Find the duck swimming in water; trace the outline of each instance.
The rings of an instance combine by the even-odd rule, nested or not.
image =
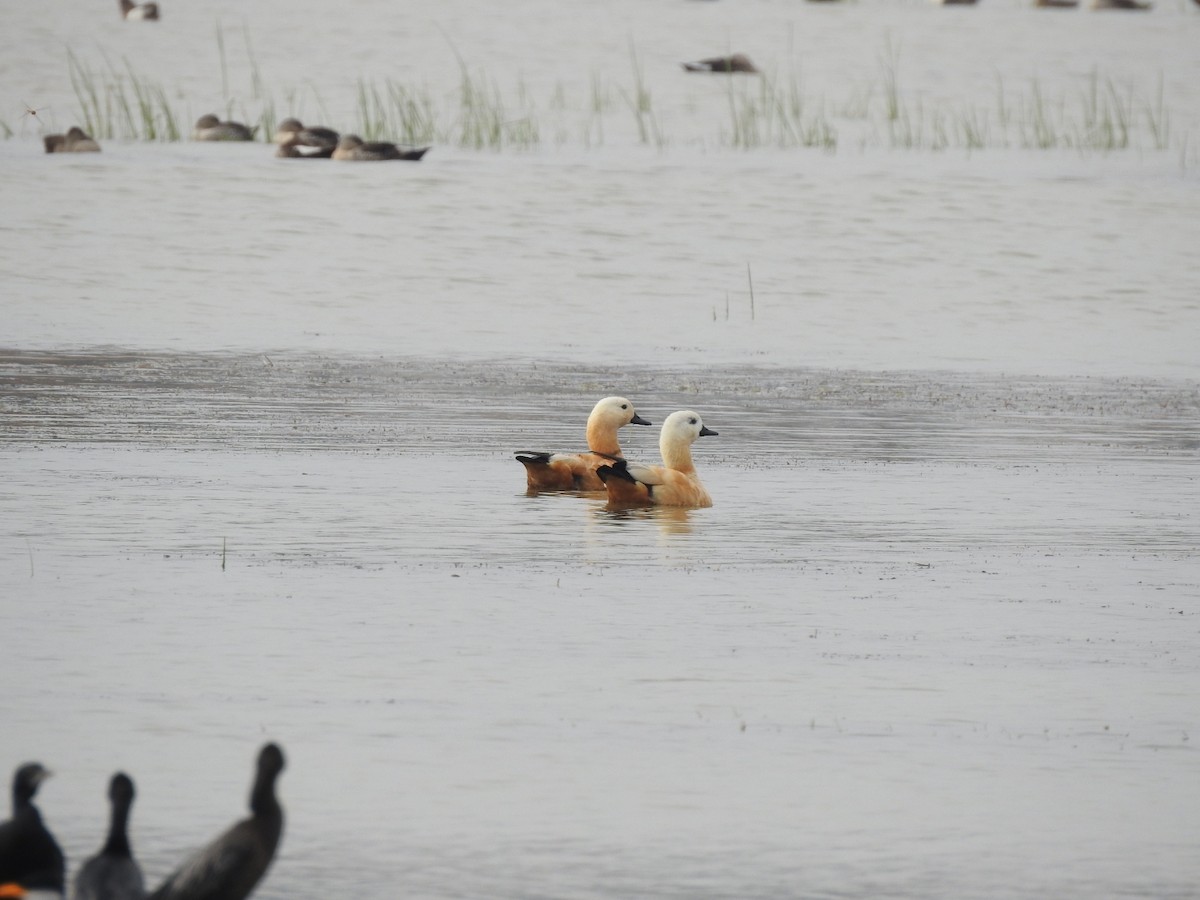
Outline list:
[[[220,121],[216,115],[207,114],[198,119],[194,127],[193,140],[200,141],[253,141],[257,126],[250,128],[243,124],[231,121]]]
[[[65,135],[56,134],[43,136],[43,140],[46,153],[91,152],[100,152],[100,145],[77,126],[73,126]]]
[[[297,118],[287,118],[280,123],[273,138],[274,143],[281,145],[291,144],[299,148],[333,149],[337,146],[340,136],[338,132],[328,128],[317,126],[306,127]]]
[[[760,72],[745,54],[737,53],[730,56],[708,58],[693,62],[685,62],[681,64],[685,70],[695,72],[722,73],[739,73],[756,74]]]
[[[696,473],[690,447],[699,436],[714,436],[718,433],[706,427],[698,414],[690,410],[680,410],[669,415],[664,422],[660,434],[660,450],[664,465],[642,465],[621,460],[599,468],[596,473],[605,486],[611,506],[641,506],[710,507],[713,501]]]
[[[599,467],[622,459],[618,438],[618,430],[628,424],[651,425],[649,421],[638,415],[631,401],[623,397],[611,396],[597,402],[587,420],[586,429],[587,453],[558,453],[531,451],[519,451],[515,458],[525,466],[528,490],[532,492],[555,490],[573,490],[596,491],[605,489],[595,472]]]
[[[136,4],[130,0],[118,0],[122,16],[125,20],[146,20],[155,21],[159,19],[159,8],[156,2],[148,2],[140,4]]]
[[[395,144],[384,142],[376,142],[364,143],[358,135],[342,135],[332,155],[332,159],[347,161],[373,161],[396,160],[419,161],[428,151],[430,147],[407,149],[399,147]]]

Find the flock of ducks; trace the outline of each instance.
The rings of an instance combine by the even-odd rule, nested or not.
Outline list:
[[[274,141],[278,146],[276,154],[279,158],[328,159],[353,161],[420,160],[430,148],[412,148],[384,142],[364,142],[358,135],[340,135],[331,129],[320,127],[304,127],[298,119],[288,118],[278,128]],[[254,139],[256,129],[237,122],[221,121],[216,115],[204,115],[197,121],[193,131],[193,139],[205,141],[249,141]],[[734,54],[681,63],[685,70],[690,72],[759,74],[759,70],[744,53]],[[64,135],[49,135],[44,138],[46,153],[79,152],[98,152],[100,146],[80,128],[74,126]],[[118,0],[122,18],[129,20],[158,20],[161,12],[156,2],[136,3],[131,0]],[[1150,10],[1153,4],[1148,0],[1090,0],[1093,10]],[[1033,6],[1047,8],[1074,8],[1081,0],[1033,0]],[[932,0],[940,5],[974,5],[978,0]],[[810,0],[810,2],[837,2],[837,0]]]
[[[316,126],[304,126],[297,118],[286,118],[277,129],[272,141],[279,146],[275,155],[281,158],[326,159],[349,161],[379,161],[394,160],[419,161],[428,151],[430,147],[403,147],[389,142],[364,142],[359,136],[351,134],[341,135],[332,129]],[[257,129],[235,121],[222,121],[216,115],[206,114],[198,119],[193,128],[192,139],[196,141],[245,142],[254,140]],[[76,125],[65,134],[45,135],[43,139],[46,153],[100,152],[99,144]]]
[[[719,434],[704,424],[698,413],[690,410],[680,410],[669,415],[662,425],[659,444],[663,465],[647,465],[628,461],[622,455],[618,437],[619,429],[629,424],[648,425],[652,423],[638,415],[631,401],[623,397],[613,396],[599,400],[588,417],[585,434],[588,450],[580,453],[562,453],[539,451],[519,451],[514,456],[525,467],[528,492],[532,494],[547,491],[605,492],[610,506],[623,507],[635,506],[710,507],[713,500],[699,478],[692,459],[691,446],[699,437]]]
[[[122,17],[131,20],[159,20],[159,9],[157,3],[151,2],[136,4],[130,0],[118,0]],[[1091,7],[1096,10],[1122,9],[1133,10],[1149,10],[1153,5],[1147,0],[1092,0]],[[1079,5],[1079,0],[1034,0],[1034,6],[1053,8],[1072,8]],[[975,5],[978,0],[931,0],[937,5]],[[809,0],[809,2],[838,2],[838,0]],[[1199,6],[1200,0],[1194,0]]]
[[[428,151],[430,147],[408,148],[386,142],[364,142],[359,136],[351,134],[341,135],[332,129],[316,126],[304,126],[298,119],[288,118],[281,122],[274,136],[274,142],[278,145],[277,156],[283,158],[329,159],[355,161],[381,161],[394,160],[419,161]]]
[[[188,858],[151,893],[146,890],[142,873],[132,853],[127,828],[135,791],[133,780],[119,771],[110,780],[108,795],[111,807],[109,830],[104,845],[78,869],[69,893],[73,900],[242,900],[249,897],[271,864],[283,833],[283,812],[275,793],[275,783],[285,764],[281,748],[270,742],[259,750],[250,801],[251,816],[238,822]],[[39,787],[51,773],[39,763],[31,762],[17,768],[12,784],[12,819],[0,824],[0,898],[63,898],[67,893],[65,856],[32,801]]]
[[[430,147],[410,148],[387,142],[365,142],[356,134],[340,134],[332,129],[320,126],[306,126],[298,119],[288,117],[280,123],[272,139],[278,147],[276,156],[283,158],[326,159],[356,161],[375,161],[396,160],[419,161],[428,151]],[[196,141],[252,141],[258,126],[251,128],[241,123],[219,120],[215,115],[204,115],[197,121],[192,136]]]

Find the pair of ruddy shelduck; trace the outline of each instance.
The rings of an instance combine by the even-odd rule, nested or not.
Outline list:
[[[619,429],[629,424],[648,425],[652,423],[638,415],[631,401],[623,397],[612,396],[600,400],[589,415],[586,428],[587,452],[577,453],[522,451],[515,457],[525,466],[529,491],[605,491],[610,504],[617,506],[637,506],[710,507],[712,499],[698,477],[692,459],[691,446],[698,437],[717,435],[716,431],[705,426],[699,414],[690,410],[680,410],[668,416],[662,426],[660,436],[661,465],[647,465],[628,461],[622,456],[618,438]]]

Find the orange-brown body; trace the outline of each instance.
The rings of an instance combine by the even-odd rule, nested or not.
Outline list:
[[[536,454],[518,455],[517,458],[526,468],[528,490],[537,491],[563,490],[604,491],[604,484],[595,473],[600,466],[612,464],[618,458],[587,452],[576,454]]]
[[[618,430],[626,424],[651,424],[638,415],[631,402],[624,397],[607,397],[597,403],[589,416],[586,429],[588,451],[577,453],[558,453],[527,451],[517,453],[516,457],[526,468],[527,488],[531,492],[566,490],[601,491],[606,488],[595,472],[599,467],[611,464],[622,459],[618,438]]]
[[[670,415],[664,422],[660,436],[660,448],[664,465],[641,465],[620,460],[597,469],[597,477],[604,482],[610,506],[652,505],[701,508],[712,506],[712,500],[695,471],[690,448],[697,437],[718,434],[704,425],[698,414],[687,409]]]

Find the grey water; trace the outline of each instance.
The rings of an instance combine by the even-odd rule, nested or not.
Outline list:
[[[60,774],[43,790],[43,811],[76,861],[100,838],[104,774],[118,765],[140,776],[133,834],[152,877],[242,811],[255,746],[269,736],[287,748],[288,836],[261,896],[315,896],[351,886],[359,896],[1006,896],[1033,893],[1186,896],[1196,872],[1192,847],[1196,562],[1196,385],[1182,383],[800,370],[671,373],[565,367],[548,376],[530,365],[345,358],[21,353],[2,357],[6,597],[2,627],[21,664],[5,675],[5,753],[53,757]],[[510,451],[545,439],[552,448],[577,446],[580,417],[601,385],[624,383],[647,417],[695,404],[720,433],[695,451],[717,505],[701,511],[611,511],[597,496],[529,495]],[[653,453],[653,428],[625,438],[629,455]]]
[[[0,766],[37,758],[56,772],[37,799],[74,868],[103,841],[107,777],[122,768],[137,781],[133,845],[151,883],[245,811],[253,757],[267,739],[285,747],[286,836],[258,897],[1196,897],[1200,505],[1200,272],[1193,260],[1200,187],[1200,7],[1161,2],[1146,15],[1121,16],[986,0],[968,10],[905,2],[515,3],[501,12],[461,0],[431,10],[390,4],[165,4],[162,23],[123,23],[103,3],[4,6],[0,83],[0,319]],[[359,78],[423,85],[451,112],[464,62],[543,128],[537,146],[490,151],[439,143],[419,165],[357,166],[275,160],[270,146],[108,141],[96,157],[44,156],[39,134],[76,123],[66,49],[91,66],[128,62],[189,113],[277,111],[348,129]],[[600,496],[528,495],[514,450],[578,450],[592,403],[619,392],[656,425],[675,408],[695,408],[718,434],[693,448],[711,510],[611,510]],[[1028,99],[1033,84],[1073,123],[1091,85],[1106,85],[1132,111],[1127,148],[1023,148],[1016,128],[984,150],[894,146],[881,119],[883,59],[894,59],[906,108],[957,117]],[[679,61],[736,49],[798,85],[839,131],[836,149],[732,146],[729,104],[754,86],[686,75]],[[636,58],[663,140],[642,142],[629,108]],[[657,426],[622,430],[627,456],[655,460]]]

